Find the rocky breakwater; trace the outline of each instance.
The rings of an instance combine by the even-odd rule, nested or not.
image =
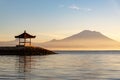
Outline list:
[[[54,52],[40,47],[0,47],[0,55],[45,55],[56,54],[58,54]]]

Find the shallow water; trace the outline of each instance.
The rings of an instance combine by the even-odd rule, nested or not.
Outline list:
[[[120,80],[120,52],[118,51],[61,51],[61,52],[59,51],[60,54],[51,55],[43,56],[0,56],[0,80]]]

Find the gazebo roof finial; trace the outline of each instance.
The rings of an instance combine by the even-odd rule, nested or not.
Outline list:
[[[24,30],[24,33],[26,33],[26,30]]]

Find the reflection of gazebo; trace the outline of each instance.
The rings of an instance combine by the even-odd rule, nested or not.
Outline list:
[[[19,45],[17,46],[26,46],[27,43],[30,47],[31,46],[31,38],[35,38],[37,36],[33,36],[27,33],[26,32],[25,30],[24,33],[21,34],[17,36],[15,36],[15,38],[19,38]],[[30,39],[29,41],[25,39]],[[22,39],[22,40],[21,41],[21,39]]]

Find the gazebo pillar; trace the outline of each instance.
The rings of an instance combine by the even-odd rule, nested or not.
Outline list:
[[[26,44],[26,38],[24,38],[24,47]]]
[[[30,47],[31,45],[31,37],[30,39]]]
[[[20,37],[19,39],[19,46],[20,44]]]

